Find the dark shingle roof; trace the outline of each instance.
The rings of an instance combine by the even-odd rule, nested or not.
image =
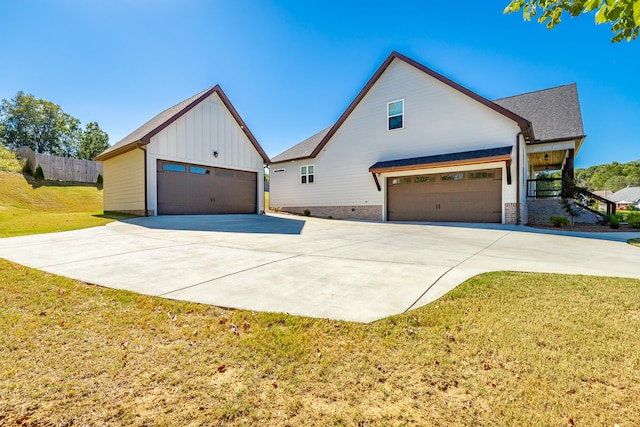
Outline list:
[[[576,85],[572,84],[490,101],[480,96],[422,65],[396,52],[392,52],[389,56],[334,125],[305,140],[275,157],[272,161],[276,163],[304,158],[315,157],[328,142],[340,126],[394,59],[400,60],[420,70],[502,114],[518,123],[523,131],[529,130],[529,122],[537,141],[542,142],[555,140],[584,138],[584,133]]]
[[[268,157],[253,135],[237,112],[219,85],[215,85],[165,110],[154,117],[117,143],[112,146],[100,154],[94,159],[97,161],[103,161],[121,154],[136,148],[138,144],[144,145],[149,143],[151,138],[198,104],[207,98],[213,93],[217,93],[220,98],[252,144],[256,149],[266,163],[270,162]]]
[[[287,161],[302,158],[309,158],[316,147],[317,147],[332,127],[331,125],[325,129],[308,138],[273,158],[271,162]]]
[[[387,170],[397,168],[405,168],[413,166],[450,162],[463,161],[492,157],[505,156],[510,154],[512,150],[512,146],[507,146],[498,148],[478,150],[428,156],[377,162],[368,169],[372,171],[383,169]]]
[[[621,201],[631,202],[635,203],[636,201],[640,200],[640,187],[628,187],[614,193],[610,196],[606,198],[615,202],[623,202]]]
[[[493,102],[531,121],[535,135],[537,141],[544,141],[579,138],[584,136],[584,132],[576,85],[575,83],[557,87],[495,100]]]

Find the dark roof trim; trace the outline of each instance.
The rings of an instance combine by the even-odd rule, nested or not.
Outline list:
[[[585,136],[587,135],[577,135],[575,136],[558,138],[543,140],[535,140],[534,144],[554,143],[557,142],[570,141],[581,140],[587,137]]]
[[[510,161],[512,146],[506,146],[497,148],[436,155],[395,160],[378,162],[369,168],[369,172],[376,173],[411,170],[446,166],[451,166],[486,163],[500,161]]]
[[[222,101],[234,118],[247,137],[254,146],[266,164],[270,164],[271,161],[266,153],[262,148],[239,114],[226,95],[222,90],[219,85],[214,86],[218,88],[217,92]]]
[[[129,142],[116,148],[114,144],[114,150],[107,150],[94,159],[98,161],[104,161],[137,148],[140,144],[145,145],[151,143],[151,138],[159,133],[196,106],[214,93],[217,93],[221,100],[249,140],[258,152],[265,163],[270,164],[270,159],[240,116],[220,86],[216,85],[207,90],[187,105],[178,111],[158,126],[137,140]]]
[[[146,145],[150,143],[152,137],[156,135],[189,111],[198,104],[215,92],[222,91],[219,85],[215,85],[215,86],[206,91],[200,96],[168,119],[157,127],[139,139]]]
[[[386,70],[395,58],[400,60],[414,67],[441,82],[466,95],[510,119],[516,122],[522,131],[527,135],[531,135],[531,123],[524,118],[475,93],[468,89],[419,63],[393,50],[391,53],[370,79],[333,126],[310,155],[309,158],[316,157],[344,122]]]

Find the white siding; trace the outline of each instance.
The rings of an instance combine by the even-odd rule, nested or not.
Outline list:
[[[515,122],[396,58],[316,158],[273,165],[272,169],[286,168],[286,172],[271,173],[271,205],[283,207],[290,206],[321,206],[384,205],[384,191],[378,191],[368,168],[379,161],[442,154],[515,145],[519,127]],[[387,131],[387,102],[404,99],[404,129]],[[299,166],[305,164],[316,164],[315,184],[299,184]],[[506,172],[504,181],[503,204],[516,202],[516,185],[506,186]],[[512,173],[515,183],[517,167],[513,164]]]
[[[214,93],[153,137],[147,147],[148,201],[148,209],[157,212],[157,192],[156,169],[157,159],[163,159],[233,169],[256,172],[258,176],[258,211],[264,210],[263,183],[263,159],[225,106],[219,96]],[[218,153],[218,157],[213,156],[214,151]]]

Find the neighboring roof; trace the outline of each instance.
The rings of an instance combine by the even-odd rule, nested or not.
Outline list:
[[[606,198],[614,202],[622,202],[622,201],[634,203],[640,199],[640,187],[626,187],[626,188],[619,190]]]
[[[576,84],[574,83],[566,85],[495,100],[493,102],[517,114],[527,118],[532,123],[537,142],[584,138],[584,132]]]
[[[369,172],[385,172],[403,170],[409,170],[427,167],[435,167],[449,165],[453,163],[457,165],[464,164],[471,164],[484,163],[494,161],[509,160],[512,149],[512,146],[506,146],[497,148],[436,155],[378,162],[369,168]]]
[[[414,67],[450,87],[466,95],[480,103],[516,122],[523,132],[527,139],[531,133],[531,124],[528,120],[513,112],[479,95],[451,80],[421,64],[397,52],[393,51],[387,58],[370,79],[333,126],[305,140],[297,145],[275,157],[273,163],[302,159],[316,156],[324,147],[356,107],[378,80],[392,62],[396,59]],[[309,151],[309,146],[316,140],[317,144],[309,154],[305,154]],[[325,135],[320,139],[315,137],[326,131]]]
[[[330,126],[325,129],[308,138],[282,153],[273,158],[272,162],[276,163],[277,162],[301,158],[308,158],[314,150],[320,143],[327,133],[331,130],[332,126]]]
[[[127,136],[97,156],[94,160],[99,161],[103,161],[112,158],[136,148],[140,145],[145,145],[150,143],[152,137],[157,134],[194,107],[214,93],[216,92],[228,110],[254,147],[255,147],[265,163],[270,163],[269,158],[247,126],[233,106],[219,85],[215,85],[179,103],[157,115]]]

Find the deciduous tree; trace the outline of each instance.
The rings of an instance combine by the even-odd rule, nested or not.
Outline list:
[[[2,142],[6,147],[15,149],[21,146],[27,146],[37,152],[54,154],[59,151],[59,131],[61,127],[62,111],[59,106],[51,102],[39,99],[20,91],[9,101],[3,100],[0,106],[0,118],[3,127]]]
[[[109,140],[108,136],[99,126],[97,122],[88,122],[82,134],[80,140],[80,144],[78,158],[82,159],[91,160],[110,146],[108,140]]]
[[[109,147],[107,134],[102,131],[97,122],[90,122],[82,129],[80,120],[64,112],[61,107],[49,101],[38,99],[31,95],[20,91],[10,100],[3,100],[0,104],[0,142],[8,148],[15,149],[21,146],[26,146],[37,152],[67,157],[86,159],[91,159]]]
[[[635,40],[638,36],[640,24],[640,0],[512,0],[503,12],[510,13],[522,11],[524,19],[528,21],[538,16],[538,22],[543,23],[550,29],[561,22],[561,18],[565,12],[574,17],[591,12],[595,12],[595,23],[600,24],[606,23],[611,24],[611,29],[614,35],[611,41],[615,42]]]

